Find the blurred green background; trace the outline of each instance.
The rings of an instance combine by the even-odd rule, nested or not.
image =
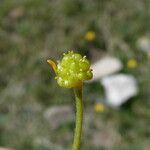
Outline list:
[[[73,120],[60,125],[57,129],[50,126],[48,121],[45,119],[44,114],[47,109],[54,106],[66,106],[71,105],[73,108],[74,98],[72,90],[65,89],[58,87],[54,78],[55,75],[46,61],[48,58],[59,59],[62,53],[72,49],[88,56],[89,60],[95,51],[103,55],[107,54],[115,56],[121,60],[124,66],[122,72],[134,75],[137,80],[140,89],[139,94],[128,103],[124,105],[119,109],[115,110],[106,106],[105,110],[100,113],[94,111],[94,95],[103,95],[103,87],[98,83],[89,84],[85,86],[84,94],[85,100],[85,125],[81,150],[149,150],[150,144],[150,88],[150,60],[148,55],[137,48],[137,42],[140,37],[146,36],[150,36],[150,0],[55,0],[0,0],[0,146],[5,147],[10,147],[16,150],[70,150],[73,137],[74,124]],[[132,70],[126,66],[128,60],[133,58],[136,59],[138,66]],[[88,31],[93,31],[96,36],[94,40],[89,41],[84,37]]]

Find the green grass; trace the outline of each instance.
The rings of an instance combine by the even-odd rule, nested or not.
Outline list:
[[[145,54],[139,51],[136,46],[136,41],[142,36],[149,36],[150,22],[150,16],[149,12],[150,4],[149,0],[109,0],[50,0],[43,1],[39,0],[1,0],[0,3],[0,146],[4,146],[11,147],[17,150],[47,150],[63,148],[64,149],[70,149],[72,142],[74,125],[73,127],[73,122],[64,124],[57,130],[52,130],[43,116],[43,112],[50,106],[57,105],[72,104],[73,93],[68,90],[58,87],[54,78],[54,74],[45,61],[49,58],[59,59],[63,52],[73,49],[83,54],[87,54],[90,57],[95,49],[100,52],[114,55],[121,59],[124,65],[122,72],[133,74],[136,78],[138,82],[140,90],[138,96],[132,99],[132,101],[124,106],[119,110],[114,110],[109,108],[103,113],[97,114],[93,112],[93,103],[91,100],[94,96],[103,94],[103,89],[98,83],[87,86],[85,93],[86,115],[92,116],[85,131],[83,138],[82,149],[87,150],[93,149],[98,150],[108,149],[113,150],[128,150],[132,149],[141,150],[148,150],[150,146],[149,140],[150,136],[149,120],[150,112],[150,78],[150,62]],[[97,146],[92,143],[93,136],[98,132],[108,130],[108,136],[113,131],[120,137],[116,144],[109,147],[105,146]],[[132,57],[136,58],[138,62],[138,68],[131,70],[126,67],[127,60]],[[88,30],[93,30],[96,34],[96,38],[93,42],[89,42],[84,39],[84,35]],[[120,45],[124,44],[128,47],[125,48]]]

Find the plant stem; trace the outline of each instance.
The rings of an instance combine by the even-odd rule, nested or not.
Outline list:
[[[75,130],[74,137],[73,146],[72,150],[78,150],[80,149],[81,137],[82,128],[83,116],[83,107],[82,92],[82,84],[81,86],[74,88],[75,99],[76,103],[76,121]]]

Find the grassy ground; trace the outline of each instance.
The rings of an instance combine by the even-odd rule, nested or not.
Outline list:
[[[94,84],[87,87],[85,94],[87,99],[85,111],[86,110],[87,123],[85,126],[85,132],[83,139],[82,149],[87,150],[93,149],[96,150],[106,149],[111,150],[148,150],[150,146],[149,140],[150,136],[149,120],[150,112],[150,78],[150,62],[146,54],[137,49],[136,43],[139,38],[143,36],[150,36],[150,14],[149,12],[150,4],[149,0],[92,0],[47,0],[43,1],[39,0],[1,0],[0,3],[0,146],[6,146],[11,147],[17,150],[33,150],[70,149],[72,141],[72,132],[74,127],[73,122],[67,123],[56,130],[52,130],[43,116],[43,112],[49,107],[55,105],[60,105],[71,104],[73,95],[69,90],[63,89],[57,86],[53,78],[54,76],[46,62],[48,57],[58,59],[61,54],[66,51],[72,49],[79,51],[83,54],[87,54],[90,57],[95,49],[100,53],[112,55],[116,56],[121,59],[124,65],[122,72],[133,74],[138,81],[140,91],[138,96],[133,98],[132,102],[125,105],[119,110],[115,110],[108,108],[102,113],[95,113],[93,110],[93,102],[87,97],[94,97],[94,94],[101,94],[101,85]],[[86,33],[91,30],[96,33],[96,39],[90,43],[84,38]],[[126,64],[129,58],[135,58],[138,63],[137,67],[133,69],[129,69]],[[98,144],[97,139],[103,142]]]

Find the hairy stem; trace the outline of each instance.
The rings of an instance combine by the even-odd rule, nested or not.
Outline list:
[[[76,123],[74,137],[73,146],[72,150],[78,150],[80,149],[81,137],[82,128],[83,118],[83,108],[82,93],[82,85],[76,88],[74,88],[75,99],[76,103]]]

